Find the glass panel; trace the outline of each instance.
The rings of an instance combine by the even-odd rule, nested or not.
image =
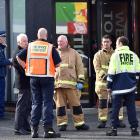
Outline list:
[[[0,31],[5,31],[5,0],[0,0]]]
[[[140,58],[140,46],[139,48],[140,44],[140,38],[139,40],[140,36],[140,14],[139,10],[140,12],[139,7],[140,1],[139,0],[135,0],[133,4],[134,15],[133,19],[134,17],[133,21],[134,21],[133,25],[134,35],[134,45],[133,43],[134,47],[134,51],[139,55]]]
[[[85,77],[84,88],[82,90],[82,94],[88,94],[88,87],[89,89],[88,84],[88,79],[89,81],[88,76],[89,59],[88,57],[89,51],[88,53],[89,49],[87,48],[88,44],[87,39],[88,41],[88,36],[86,35],[76,35],[74,36],[70,36],[72,37],[68,36],[71,38],[71,42],[69,43],[71,43],[73,48],[78,51],[81,56],[84,66]]]
[[[135,0],[134,2],[133,0],[133,11],[134,15],[133,20],[134,21],[133,25],[134,37],[133,42],[134,50],[138,55],[140,58],[140,12],[139,8],[140,2],[139,0]],[[138,99],[140,99],[140,81],[139,79],[137,93],[138,93],[137,96]]]
[[[102,31],[102,35],[106,34],[110,34],[114,36],[115,37],[117,37],[123,35],[127,35],[128,23],[128,18],[127,20],[128,12],[128,2],[116,1],[117,2],[111,1],[113,2],[105,2],[103,3],[102,16],[102,25],[101,29]]]
[[[87,34],[87,3],[85,2],[56,2],[56,33],[59,34]]]
[[[11,40],[12,54],[13,52],[13,51],[16,47],[17,46],[16,39],[17,34],[21,33],[25,33],[25,0],[11,0],[10,3],[10,10],[11,24],[10,22],[11,28]]]
[[[10,33],[11,41],[10,39],[11,43],[10,41],[11,53],[11,58],[17,46],[16,37],[19,33],[25,33],[25,0],[10,0],[10,19],[11,17],[10,22],[11,20],[10,25],[11,32],[10,30],[11,35]],[[12,69],[12,73],[11,76],[12,74],[11,80],[12,80],[11,84],[12,84],[11,86],[12,90],[11,88],[12,93],[16,93],[18,91],[17,89],[13,89],[14,81],[15,76],[14,69]],[[12,94],[12,101],[15,101],[16,99],[16,98],[15,94]]]

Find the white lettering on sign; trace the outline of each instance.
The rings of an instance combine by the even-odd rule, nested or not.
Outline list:
[[[110,13],[106,14],[104,14],[104,20],[105,18],[104,27],[104,31],[107,33],[111,33],[113,30],[113,22],[112,24],[113,18],[113,12],[111,11]]]
[[[125,20],[123,12],[118,12],[120,13],[116,13],[115,17],[116,15],[116,28],[117,26],[116,31],[116,36],[119,36],[124,35],[124,29],[125,25],[124,24]]]
[[[32,46],[31,48],[31,52],[34,53],[47,53],[47,46]]]
[[[127,23],[125,20],[125,16],[123,12],[122,11],[115,13],[112,12],[114,11],[110,11],[110,13],[108,13],[104,14],[103,18],[104,18],[103,28],[104,30],[103,32],[110,34],[114,34],[115,31],[115,36],[117,37],[123,35],[124,35],[125,31],[127,28],[125,28],[125,23]],[[115,24],[114,22],[115,20]]]
[[[104,25],[104,29],[107,33],[111,33],[113,30],[113,25],[111,21],[106,21]]]
[[[74,42],[80,42],[80,45],[76,45],[77,44],[75,43],[74,43],[75,45],[73,47],[75,49],[81,54],[84,54],[83,50],[84,46],[84,44],[83,46],[84,40],[83,35],[79,36],[81,37],[77,37],[73,39],[74,41]]]

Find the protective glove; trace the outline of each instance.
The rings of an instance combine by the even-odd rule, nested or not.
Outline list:
[[[83,84],[81,83],[77,83],[76,88],[79,90],[83,89]]]

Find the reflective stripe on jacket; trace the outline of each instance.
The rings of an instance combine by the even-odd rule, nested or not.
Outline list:
[[[52,56],[52,46],[53,48],[52,44],[51,44],[47,42],[36,40],[38,41],[33,42],[29,44],[27,53],[26,68],[26,74],[27,76],[44,77],[54,77],[55,73],[55,68]]]

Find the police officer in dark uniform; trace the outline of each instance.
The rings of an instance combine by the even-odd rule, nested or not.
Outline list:
[[[6,35],[4,31],[1,31],[0,34],[0,119],[3,119],[4,115],[4,108],[5,104],[3,103],[5,103],[4,98],[5,100],[5,84],[6,70],[6,66],[11,65],[12,65],[11,61],[10,60],[6,58],[4,51],[4,49],[5,49],[7,45],[5,43],[5,39]]]

